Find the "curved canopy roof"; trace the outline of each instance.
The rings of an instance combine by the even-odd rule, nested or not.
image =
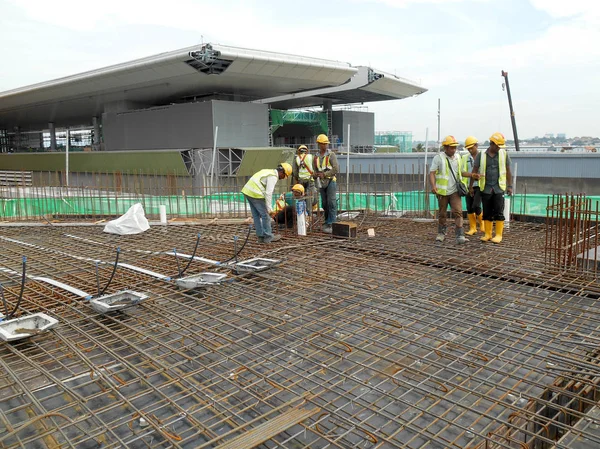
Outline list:
[[[3,92],[0,92],[0,128],[8,129],[17,126],[27,130],[45,128],[53,121],[57,127],[90,124],[93,116],[99,116],[106,111],[118,111],[219,97],[240,101],[257,101],[283,108],[320,105],[329,99],[333,104],[376,101],[403,98],[421,93],[427,90],[417,84],[394,76],[336,61],[218,45],[205,44],[190,47]]]

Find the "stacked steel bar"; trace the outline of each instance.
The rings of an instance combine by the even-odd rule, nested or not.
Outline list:
[[[246,239],[246,225],[158,226],[138,236],[120,237],[103,234],[100,227],[1,228],[0,278],[8,304],[15,305],[19,291],[20,256],[27,255],[30,275],[50,277],[92,294],[109,282],[117,246],[121,247],[120,263],[148,270],[158,276],[119,266],[106,293],[129,289],[150,293],[151,299],[125,311],[102,316],[93,310],[84,297],[29,278],[19,315],[42,311],[61,320],[57,329],[16,343],[0,345],[0,444],[8,448],[53,447],[243,447],[319,448],[323,447],[470,448],[549,447],[599,447],[600,437],[586,414],[597,401],[600,321],[597,305],[600,287],[595,280],[573,274],[564,277],[559,269],[544,264],[544,226],[512,223],[501,245],[483,244],[475,237],[466,245],[434,244],[435,224],[370,216],[358,216],[359,239],[339,240],[318,234],[302,240],[288,234],[276,245],[259,245],[251,234],[238,259],[259,255],[283,260],[275,269],[253,274],[236,274],[225,265],[212,266],[204,259],[226,261],[234,255],[233,235]],[[197,234],[201,234],[198,256],[206,258],[192,261],[187,274],[216,271],[229,274],[226,283],[197,291],[179,289],[167,278],[179,275],[174,252],[192,254]],[[375,238],[366,237],[366,228],[375,228]]]
[[[594,202],[583,194],[576,195],[554,195],[548,199],[546,226],[546,239],[545,252],[546,262],[555,266],[564,271],[573,271],[588,272],[598,274],[598,254],[600,246],[599,235],[600,231],[599,222],[600,217],[598,201]]]

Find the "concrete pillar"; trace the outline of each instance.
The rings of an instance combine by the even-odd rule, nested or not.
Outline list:
[[[39,134],[39,147],[37,147],[41,150],[44,150],[44,137],[43,139],[44,134],[45,133],[41,132]]]
[[[100,136],[100,122],[97,116],[92,117],[93,127],[93,135],[92,148],[95,152],[96,151],[100,150],[101,143]]]
[[[50,137],[50,151],[56,151],[57,147],[56,136],[55,126],[53,122],[51,122],[47,125],[49,125]]]
[[[15,136],[15,148],[17,152],[21,149],[22,145],[21,138],[21,130],[19,126],[15,126],[14,128]]]

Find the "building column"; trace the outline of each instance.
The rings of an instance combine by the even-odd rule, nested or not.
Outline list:
[[[56,151],[57,147],[56,140],[56,133],[55,126],[53,122],[51,122],[47,125],[49,125],[50,139],[50,151]]]
[[[15,136],[15,148],[16,152],[19,152],[21,148],[21,130],[19,126],[15,126],[14,128]]]
[[[92,147],[93,151],[97,151],[101,149],[100,128],[100,122],[97,116],[92,117],[93,127],[93,136]]]

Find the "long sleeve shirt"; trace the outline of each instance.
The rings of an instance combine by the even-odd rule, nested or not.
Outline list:
[[[265,200],[267,209],[270,214],[273,210],[272,203],[273,192],[278,180],[278,176],[268,176],[266,179]]]

